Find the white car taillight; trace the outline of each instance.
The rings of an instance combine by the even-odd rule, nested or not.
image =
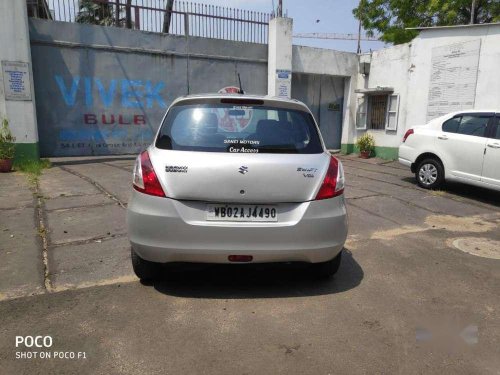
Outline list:
[[[413,129],[409,129],[405,134],[403,138],[403,143],[405,143],[409,136],[413,134],[414,134],[414,130]]]
[[[339,160],[332,156],[330,162],[326,175],[324,179],[321,187],[317,194],[315,200],[327,199],[342,195],[344,190],[345,182],[344,172],[342,164]]]
[[[144,189],[144,185],[142,173],[141,160],[141,155],[139,155],[136,159],[133,171],[133,186],[138,188],[140,189]]]
[[[134,167],[133,178],[133,185],[134,189],[142,193],[155,196],[162,197],[166,197],[166,196],[160,183],[155,172],[147,151],[145,151],[139,155],[137,159]]]

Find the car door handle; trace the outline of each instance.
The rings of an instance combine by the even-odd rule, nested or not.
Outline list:
[[[492,143],[494,144],[488,144],[487,146],[491,148],[500,148],[500,144],[496,143]]]
[[[448,140],[448,136],[444,135],[440,135],[442,136],[438,136],[438,139],[443,140]]]

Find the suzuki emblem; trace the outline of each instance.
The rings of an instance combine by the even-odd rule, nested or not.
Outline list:
[[[239,169],[239,173],[244,174],[248,173],[248,167],[246,166],[241,166]]]

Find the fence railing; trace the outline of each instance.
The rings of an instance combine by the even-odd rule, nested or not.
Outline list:
[[[179,35],[185,35],[266,44],[268,41],[268,24],[273,15],[267,13],[203,4],[186,1],[152,0],[27,0],[28,14],[32,17],[50,19],[57,21],[73,22],[120,27]]]

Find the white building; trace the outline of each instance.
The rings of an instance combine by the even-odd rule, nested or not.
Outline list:
[[[347,153],[355,152],[356,138],[366,132],[372,133],[376,141],[376,155],[384,158],[395,159],[399,145],[406,130],[414,126],[427,123],[430,119],[456,110],[475,109],[495,109],[500,112],[500,23],[488,24],[424,28],[418,28],[421,34],[409,43],[391,47],[360,56],[359,73],[356,80],[355,101],[351,97],[349,110],[355,112],[357,116],[344,116],[342,140],[342,152]]]
[[[399,146],[407,129],[449,112],[465,109],[500,109],[500,23],[430,28],[419,28],[420,34],[412,42],[361,55],[353,53],[293,45],[293,20],[286,18],[275,18],[269,21],[268,45],[239,40],[214,39],[210,33],[202,37],[186,34],[174,35],[75,23],[73,19],[43,20],[29,19],[24,2],[0,0],[0,41],[10,48],[0,49],[0,118],[7,117],[18,144],[16,157],[37,158],[41,149],[42,156],[87,155],[136,153],[150,142],[168,104],[178,96],[188,93],[214,92],[237,82],[236,71],[241,73],[249,93],[274,95],[297,98],[307,104],[316,118],[327,147],[347,153],[356,152],[356,138],[368,131],[376,140],[375,156],[396,160]],[[135,108],[113,96],[105,100],[94,81],[112,88],[115,82],[146,82],[131,89],[137,98],[142,97],[147,87],[165,87],[155,106],[142,107],[149,121],[134,127],[130,121],[123,120],[121,132],[110,131],[108,123],[86,123],[88,115],[116,114],[116,119],[136,116]]]

